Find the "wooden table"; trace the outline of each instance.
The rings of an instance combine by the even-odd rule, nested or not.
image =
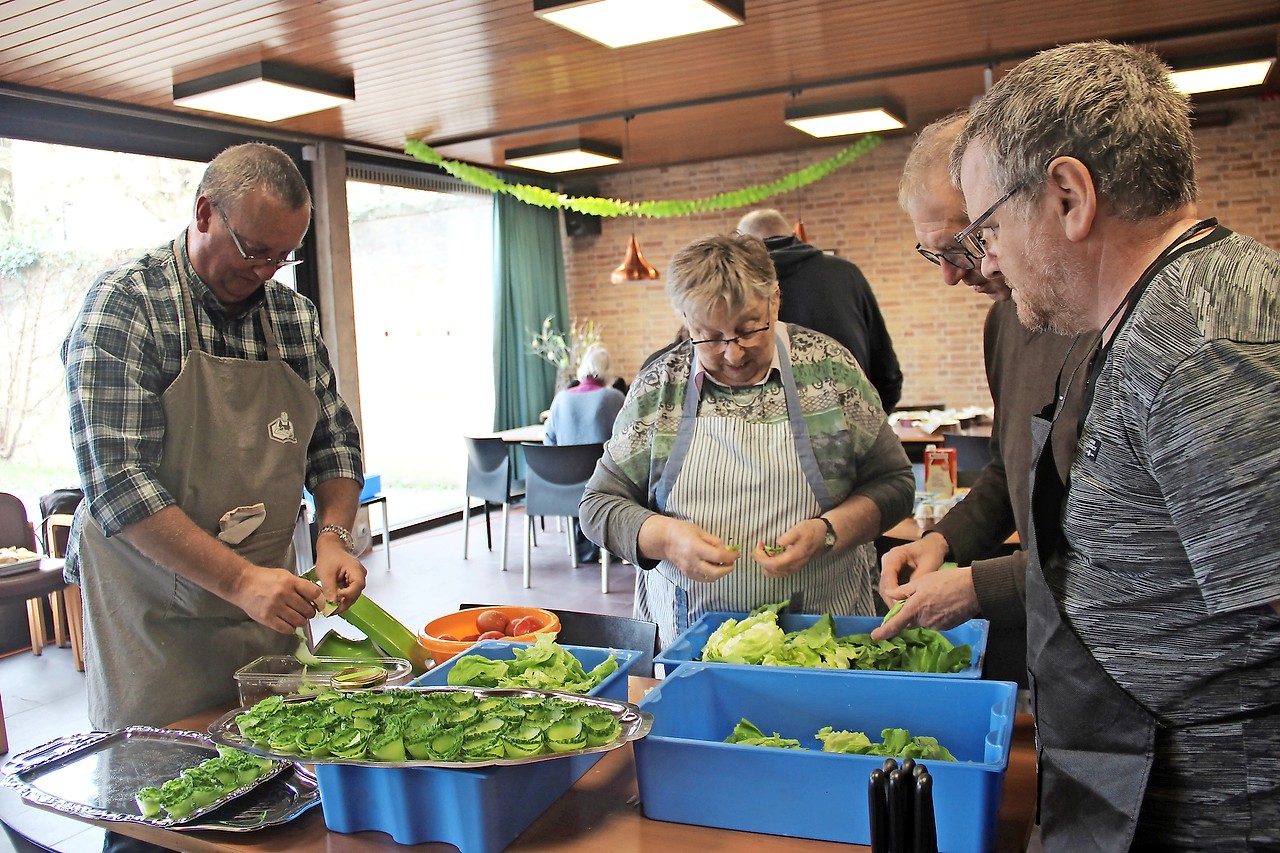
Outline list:
[[[644,819],[638,799],[632,748],[628,745],[608,753],[506,849],[511,853],[534,851],[541,853],[678,853],[851,853],[870,849],[864,846],[725,830]],[[140,824],[90,821],[96,825],[186,853],[367,853],[406,849],[381,832],[332,833],[326,828],[321,807],[315,807],[286,825],[245,833],[215,832],[176,832]],[[1036,782],[1032,724],[1029,715],[1018,715],[997,826],[996,851],[1025,851],[1033,820]],[[202,731],[221,714],[213,710],[175,723],[172,727]],[[637,702],[657,680],[631,677],[630,699]],[[431,842],[411,847],[422,853],[457,853],[453,845]],[[732,784],[769,784],[769,780],[736,780]]]
[[[545,426],[541,424],[535,424],[496,432],[493,436],[501,438],[506,442],[514,444],[525,442],[543,443],[545,435]]]

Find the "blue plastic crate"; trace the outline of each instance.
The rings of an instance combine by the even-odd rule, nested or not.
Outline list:
[[[670,645],[654,658],[654,663],[663,665],[668,675],[678,666],[699,660],[709,637],[722,623],[731,618],[741,621],[750,614],[742,612],[709,611],[697,620]],[[940,633],[954,645],[969,644],[973,649],[969,666],[957,673],[904,673],[876,671],[876,674],[901,675],[930,678],[965,679],[976,679],[980,677],[989,633],[989,621],[980,619],[974,619]],[[858,617],[834,616],[836,636],[844,636],[868,633],[882,622],[881,617]],[[783,613],[779,615],[778,624],[787,633],[805,629],[815,624],[821,616]],[[842,670],[797,668],[828,673],[854,673],[865,676],[870,670]],[[736,666],[738,665],[713,662],[717,666]],[[791,667],[767,667],[767,669],[794,669]]]
[[[932,776],[939,850],[979,853],[992,847],[1014,724],[1016,687],[1014,683],[868,674],[858,678],[838,678],[810,669],[742,667],[689,662],[672,673],[638,703],[655,718],[650,735],[633,743],[640,795],[645,816],[657,820],[858,844],[869,844],[868,777],[883,762],[881,757],[824,753],[814,734],[823,727],[863,732],[876,741],[884,728],[906,728],[914,735],[934,736],[956,756],[959,762],[924,761]],[[764,731],[798,739],[806,751],[723,743],[743,717]]]
[[[604,756],[602,752],[518,765],[472,768],[385,768],[323,763],[315,766],[326,825],[332,831],[344,833],[374,830],[389,834],[397,843],[409,845],[432,841],[453,844],[462,853],[499,853]],[[619,701],[627,701],[627,672],[642,655],[640,651],[564,646],[580,660],[588,672],[612,653],[618,660],[618,669],[588,694]],[[515,650],[532,644],[486,639],[462,654],[479,654],[492,659],[513,659]],[[412,686],[444,686],[457,656],[414,680]]]

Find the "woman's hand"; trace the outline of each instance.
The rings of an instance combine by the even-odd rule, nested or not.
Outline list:
[[[765,576],[776,578],[787,577],[798,572],[814,559],[824,553],[826,526],[818,518],[810,518],[800,522],[779,536],[775,543],[758,543],[752,554]]]
[[[724,542],[691,522],[656,515],[647,519],[641,526],[639,536],[640,552],[650,558],[669,561],[691,580],[708,583],[717,580],[733,570],[740,551],[728,548]]]

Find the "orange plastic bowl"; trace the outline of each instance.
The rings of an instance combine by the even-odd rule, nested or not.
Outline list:
[[[511,641],[534,642],[536,633],[558,633],[561,627],[558,617],[553,612],[539,608],[520,606],[497,606],[493,607],[469,608],[429,621],[418,634],[418,642],[431,656],[436,664],[442,663],[474,645],[480,633],[476,625],[477,616],[488,609],[502,612],[511,621],[527,616],[533,617],[540,623],[535,632],[504,638]],[[458,638],[457,640],[438,639],[440,634],[448,634]]]

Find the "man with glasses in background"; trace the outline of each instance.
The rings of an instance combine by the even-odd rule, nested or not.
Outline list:
[[[748,235],[708,237],[690,244],[672,257],[666,292],[692,337],[659,357],[636,378],[581,503],[581,525],[591,540],[638,566],[634,616],[657,623],[662,648],[708,610],[746,611],[789,599],[793,612],[873,615],[874,538],[909,514],[914,483],[908,459],[867,378],[848,351],[826,335],[778,320],[778,278],[763,241]]]
[[[292,264],[310,222],[310,197],[300,172],[284,152],[265,144],[230,147],[209,164],[199,185],[192,222],[176,240],[102,276],[90,289],[62,348],[71,410],[72,438],[86,499],[76,513],[66,562],[69,580],[81,584],[85,601],[86,659],[90,720],[97,730],[159,725],[236,700],[235,670],[261,655],[291,651],[298,642],[293,632],[308,623],[326,599],[345,609],[362,593],[366,578],[350,537],[363,479],[358,430],[338,391],[313,304],[271,276]],[[323,589],[295,575],[291,545],[304,485],[315,495],[320,533],[316,546],[316,570]]]
[[[964,285],[993,299],[984,327],[984,351],[988,384],[996,411],[990,445],[991,459],[964,498],[916,542],[890,549],[882,558],[879,592],[889,606],[906,597],[905,606],[872,636],[884,640],[914,625],[943,631],[968,619],[980,617],[992,621],[984,676],[1026,684],[1025,552],[988,559],[1015,530],[1025,542],[1030,518],[1028,479],[1031,462],[1031,417],[1053,400],[1060,370],[1070,374],[1091,352],[1091,342],[1048,332],[1030,332],[1020,324],[1003,275],[984,276],[978,265],[982,258],[955,240],[955,234],[969,224],[962,195],[950,177],[950,151],[968,116],[961,112],[939,120],[922,130],[908,157],[900,183],[899,204],[912,220],[918,241],[915,251],[937,266],[946,286]],[[1075,444],[1074,436],[1062,431],[1057,456],[1063,461],[1059,474],[1065,480]],[[1077,414],[1081,403],[1078,384],[1066,408]],[[938,572],[948,559],[957,563],[959,568]]]
[[[777,209],[757,209],[744,215],[737,226],[738,233],[753,235],[763,240],[777,271],[781,298],[779,318],[829,335],[848,349],[865,372],[879,395],[885,412],[891,412],[900,400],[903,377],[893,344],[874,293],[859,267],[851,261],[826,252],[797,238],[785,217]]]
[[[1140,49],[1095,41],[1050,49],[1020,64],[981,98],[956,142],[951,163],[970,210],[986,211],[955,239],[981,258],[984,275],[1004,274],[1024,325],[1069,334],[1100,329],[1100,344],[1073,380],[1084,384],[1085,412],[1081,420],[1050,406],[1033,421],[1032,536],[1027,545],[1028,660],[1039,748],[1041,834],[1044,850],[1280,850],[1280,454],[1280,253],[1198,215],[1190,105],[1157,57]],[[1080,434],[1066,494],[1058,477],[1056,433]]]

